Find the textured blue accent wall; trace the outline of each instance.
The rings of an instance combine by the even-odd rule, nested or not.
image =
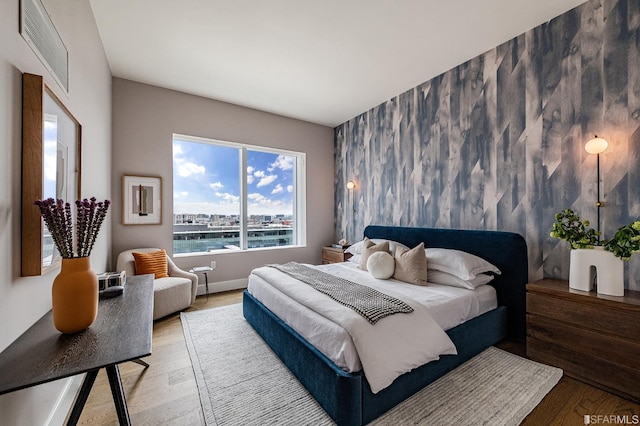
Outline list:
[[[529,278],[556,277],[568,278],[569,252],[565,243],[548,237],[555,212],[571,207],[596,225],[596,157],[584,152],[584,144],[595,134],[609,140],[609,149],[601,155],[602,185],[602,228],[605,238],[611,236],[618,227],[640,217],[640,0],[592,0],[356,117],[335,129],[336,193],[336,239],[344,237],[351,241],[360,240],[365,226],[371,224],[516,231],[525,237],[529,248]],[[640,256],[636,256],[624,266],[629,288],[640,290]],[[347,180],[355,181],[358,187],[351,191],[345,189]]]

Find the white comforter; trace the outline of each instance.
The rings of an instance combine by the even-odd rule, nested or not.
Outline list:
[[[307,285],[274,268],[264,267],[255,269],[252,273],[268,281],[276,288],[285,293],[295,300],[340,325],[349,333],[358,352],[364,372],[374,394],[388,386],[400,375],[431,361],[439,359],[440,355],[457,353],[455,346],[448,336],[433,319],[425,306],[390,290],[387,286],[382,286],[373,278],[358,282],[369,286],[406,302],[413,308],[414,312],[407,314],[396,314],[385,318],[372,325],[353,310],[334,301],[330,298]]]

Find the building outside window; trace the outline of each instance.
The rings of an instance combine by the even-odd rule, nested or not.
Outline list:
[[[174,134],[173,139],[173,254],[182,254],[210,252],[220,250],[241,250],[300,245],[305,245],[305,154],[296,152]]]

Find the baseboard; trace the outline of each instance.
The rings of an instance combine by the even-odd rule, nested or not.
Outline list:
[[[45,426],[57,426],[66,424],[67,419],[83,381],[85,374],[80,374],[67,379],[64,387],[58,398],[53,406],[49,415],[45,423]]]
[[[227,291],[247,288],[248,282],[248,278],[241,278],[243,279],[230,280],[226,281],[214,282],[209,282],[209,293],[215,293]],[[198,288],[197,295],[206,295],[206,289],[205,284],[199,282]]]

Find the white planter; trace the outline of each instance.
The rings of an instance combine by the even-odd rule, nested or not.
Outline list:
[[[598,294],[617,296],[624,296],[624,288],[623,261],[602,247],[595,247],[592,249],[575,249],[570,251],[570,265],[569,284],[570,288],[585,291],[591,291],[595,282]]]

